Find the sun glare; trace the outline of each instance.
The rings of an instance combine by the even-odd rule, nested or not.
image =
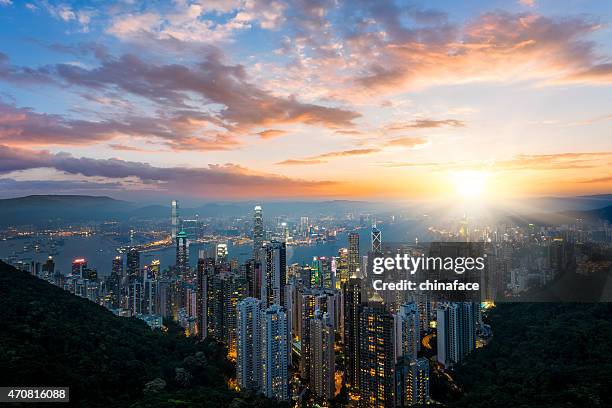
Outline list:
[[[474,198],[478,198],[484,195],[485,191],[487,175],[485,172],[481,171],[465,170],[467,171],[459,171],[452,173],[452,181],[455,189],[455,193],[460,197],[468,199]]]

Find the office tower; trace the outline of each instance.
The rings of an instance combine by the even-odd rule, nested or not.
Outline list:
[[[335,330],[338,330],[340,323],[341,310],[342,306],[340,292],[333,289],[324,289],[315,291],[316,296],[315,299],[315,309],[327,314],[330,322]]]
[[[316,295],[309,289],[302,289],[298,294],[299,299],[300,313],[299,337],[300,345],[300,362],[299,366],[301,378],[307,380],[310,378],[310,362],[311,354],[310,331],[310,325],[309,321],[314,317],[316,308]]]
[[[394,326],[393,317],[385,308],[382,302],[371,302],[366,305],[362,305],[359,322],[359,356],[360,372],[359,385],[360,405],[371,407],[395,407],[395,369],[393,339]]]
[[[260,298],[265,302],[265,306],[269,306],[273,304],[284,305],[286,278],[286,244],[283,242],[273,241],[263,245],[261,262],[262,268],[262,277],[261,294]]]
[[[334,339],[334,328],[327,313],[323,313],[319,310],[317,310],[314,317],[309,321],[310,325],[310,343],[311,347],[310,370],[309,388],[316,396],[327,399],[333,399],[335,391],[335,362]]]
[[[264,239],[263,216],[263,211],[261,206],[258,205],[254,207],[254,213],[253,236],[253,256],[256,261],[259,261],[260,250],[263,244]]]
[[[141,307],[141,313],[151,315],[156,313],[157,307],[156,303],[157,299],[158,281],[155,276],[154,272],[148,265],[145,269],[145,273],[143,273],[142,282]]]
[[[314,273],[314,279],[311,280],[311,287],[324,288],[331,289],[335,287],[335,278],[332,267],[332,258],[328,257],[314,257],[312,265],[312,270]]]
[[[72,265],[72,270],[71,268],[72,274],[73,276],[83,278],[84,276],[84,272],[87,268],[87,261],[83,258],[78,258],[73,260]]]
[[[381,232],[375,225],[372,226],[371,235],[371,250],[373,254],[378,254],[382,253],[382,239]]]
[[[437,311],[437,360],[446,367],[449,367],[460,362],[470,353],[475,349],[476,337],[477,305],[469,302],[461,302],[457,303],[445,303],[438,306]]]
[[[132,281],[137,278],[140,274],[140,254],[137,249],[132,247],[128,251],[126,257],[126,267],[128,278]]]
[[[233,359],[236,355],[236,337],[237,315],[237,303],[246,297],[247,285],[245,280],[237,274],[229,273],[221,274],[222,286],[222,299],[223,309],[222,314],[223,318],[222,329],[222,339],[227,346],[229,357]]]
[[[198,327],[198,331],[201,339],[205,339],[208,334],[209,301],[209,285],[210,279],[214,273],[214,259],[205,256],[204,251],[200,251],[197,267],[197,277],[196,281],[197,287],[197,307]]]
[[[43,279],[44,279],[50,282],[52,281],[55,273],[55,263],[52,256],[49,256],[46,262],[42,265]]]
[[[338,252],[338,256],[336,259],[336,272],[337,278],[336,285],[336,289],[340,289],[342,283],[347,282],[350,276],[348,269],[348,248],[341,248]]]
[[[151,273],[154,279],[158,279],[161,277],[160,264],[160,260],[158,259],[153,259],[148,267],[149,272]]]
[[[262,363],[261,359],[262,355],[261,344],[261,300],[252,297],[248,297],[237,304],[237,358],[236,368],[238,384],[241,390],[258,390],[260,386]]]
[[[213,338],[220,341],[223,339],[223,312],[224,308],[223,301],[223,283],[222,274],[214,274],[211,280],[209,276],[208,301],[208,335]]]
[[[173,243],[176,239],[177,235],[179,231],[179,208],[178,201],[176,200],[172,200],[171,205],[171,236]]]
[[[155,314],[160,315],[162,318],[167,319],[172,318],[172,285],[170,280],[166,278],[161,278],[158,284],[158,287],[156,305],[157,308]]]
[[[350,278],[348,282],[343,285],[343,304],[344,322],[344,350],[346,365],[345,381],[348,387],[353,390],[357,390],[359,386],[359,327],[361,299],[361,279],[357,278]]]
[[[398,314],[394,315],[395,327],[395,361],[396,363],[403,359],[411,361],[417,358],[417,354],[420,349],[420,326],[419,313],[416,303],[401,304]]]
[[[403,406],[426,405],[429,401],[429,361],[425,358],[420,358],[406,363],[405,369],[406,371],[403,390]]]
[[[143,284],[141,280],[136,280],[130,284],[128,288],[128,309],[131,316],[136,316],[142,314],[142,306],[143,288]]]
[[[287,350],[289,346],[289,341],[287,335],[287,317],[283,307],[277,304],[274,304],[262,312],[262,361],[261,390],[266,397],[273,398],[280,400],[286,400],[289,398],[288,385],[288,373]]]
[[[261,294],[261,265],[252,259],[243,264],[244,271],[244,275],[247,280],[248,284],[248,296],[258,298]]]
[[[348,253],[348,269],[349,277],[361,277],[359,274],[360,259],[359,252],[359,235],[356,231],[348,234],[348,240],[349,244]]]
[[[122,290],[123,270],[123,262],[121,256],[117,256],[113,259],[112,264],[111,273],[107,281],[107,287],[110,296],[110,300],[112,307],[117,308],[121,307],[121,294]]]
[[[220,243],[216,245],[216,257],[215,259],[217,264],[222,264],[226,262],[227,262],[228,253],[228,249],[227,244],[221,243]]]
[[[304,216],[300,217],[300,225],[299,232],[302,237],[306,237],[308,235],[309,225],[309,219],[307,216]]]
[[[189,258],[188,249],[188,240],[185,231],[180,231],[176,237],[176,266],[177,274],[182,277],[186,275],[189,271],[188,264],[188,256]]]
[[[420,332],[424,333],[430,330],[430,322],[432,319],[432,305],[431,298],[430,294],[414,292],[409,295],[409,300],[413,301],[416,305],[419,313],[420,328]]]

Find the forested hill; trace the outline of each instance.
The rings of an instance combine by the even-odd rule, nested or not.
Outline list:
[[[495,336],[489,344],[470,355],[454,376],[463,391],[460,398],[449,405],[449,407],[481,408],[488,407],[539,408],[612,407],[612,303],[507,303],[498,305],[488,316]]]
[[[116,317],[104,308],[84,299],[75,296],[0,261],[0,311],[2,318],[0,334],[0,386],[70,386],[71,405],[78,407],[205,407],[248,406],[273,407],[279,405],[262,397],[242,395],[227,388],[225,378],[234,375],[232,364],[226,360],[224,348],[213,342],[198,343],[193,339],[183,337],[175,326],[167,334],[152,330],[141,320]]]

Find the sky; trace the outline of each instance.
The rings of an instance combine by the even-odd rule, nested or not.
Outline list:
[[[285,199],[332,199],[403,200],[438,198],[503,200],[537,196],[567,196],[612,193],[612,2],[584,0],[456,1],[347,1],[305,0],[285,2],[274,0],[77,1],[69,2],[0,0],[0,198],[34,194],[91,194],[145,200],[185,197],[206,200]]]

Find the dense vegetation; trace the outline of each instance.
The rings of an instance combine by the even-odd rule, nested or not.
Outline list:
[[[226,378],[233,376],[233,365],[226,359],[224,347],[214,342],[197,342],[193,339],[184,337],[177,327],[171,326],[167,333],[153,331],[140,320],[117,317],[102,307],[72,295],[56,287],[0,262],[0,309],[2,313],[0,336],[0,386],[70,386],[71,405],[81,407],[186,407],[190,406],[207,407],[278,406],[273,401],[257,396],[238,393],[227,388]]]
[[[448,406],[455,407],[548,407],[552,408],[589,407],[612,407],[612,303],[505,303],[497,306],[488,317],[493,329],[494,336],[491,342],[471,355],[454,376],[463,391],[458,399]]]

